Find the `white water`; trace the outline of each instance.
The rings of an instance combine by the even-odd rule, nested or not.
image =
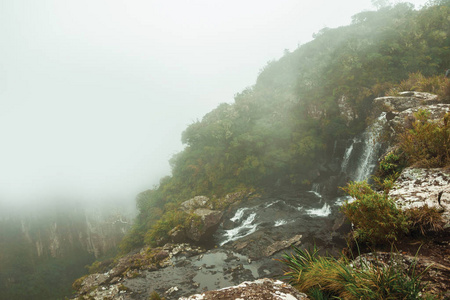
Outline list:
[[[274,227],[276,227],[284,225],[288,223],[288,221],[284,220],[279,220],[275,221]]]
[[[319,198],[322,198],[322,196],[317,192],[313,190],[312,190],[308,192],[312,193]]]
[[[354,199],[350,196],[342,196],[337,198],[336,199],[336,200],[334,204],[338,206],[341,206],[346,202],[350,203],[354,201]]]
[[[234,222],[241,220],[244,214],[244,212],[249,208],[239,208],[236,212],[235,214],[230,220]]]
[[[252,224],[255,219],[256,215],[256,213],[252,213],[243,221],[241,225],[233,229],[227,230],[226,230],[224,235],[225,239],[220,245],[221,246],[231,241],[233,241],[251,234],[256,231],[257,227],[258,224]],[[245,210],[249,208],[245,208],[241,209]],[[235,216],[239,213],[237,212],[236,212]]]
[[[308,209],[307,212],[309,215],[314,216],[325,217],[331,214],[331,208],[326,202],[322,208],[314,209]]]
[[[346,172],[350,158],[351,155],[353,150],[354,145],[356,141],[354,138],[351,144],[346,150],[344,154],[343,160],[341,166],[341,172]]]
[[[277,200],[275,201],[270,203],[265,206],[264,208],[268,208],[275,204],[276,204],[280,202],[285,202],[281,200]]]
[[[354,180],[357,181],[367,180],[370,175],[373,171],[376,165],[377,161],[377,153],[381,146],[381,144],[378,139],[383,129],[383,125],[387,122],[384,111],[377,120],[370,126],[366,130],[363,134],[364,141],[363,152],[358,164],[358,167],[355,173]]]

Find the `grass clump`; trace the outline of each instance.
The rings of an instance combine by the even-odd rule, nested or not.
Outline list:
[[[444,230],[445,223],[442,218],[442,214],[435,208],[424,205],[426,206],[412,208],[405,210],[405,214],[410,222],[410,231],[413,233],[417,232],[424,236],[425,236],[427,232],[439,232]]]
[[[405,269],[400,262],[392,261],[385,263],[378,261],[374,263],[369,263],[359,259],[361,266],[357,268],[352,266],[349,260],[344,257],[337,259],[332,257],[322,256],[318,255],[318,250],[315,246],[312,250],[303,250],[298,248],[294,248],[294,253],[284,255],[280,261],[288,268],[284,274],[285,278],[295,287],[302,292],[306,293],[311,299],[346,299],[350,300],[363,299],[422,299],[422,291],[425,286],[421,281],[423,273],[417,274],[414,263]],[[396,255],[391,255],[391,257],[396,257]]]

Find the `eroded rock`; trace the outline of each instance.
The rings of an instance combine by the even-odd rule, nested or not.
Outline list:
[[[183,202],[180,206],[180,209],[187,212],[194,210],[198,208],[206,208],[213,209],[213,207],[211,203],[209,198],[205,196],[197,196],[193,198]]]
[[[416,168],[406,168],[397,180],[395,186],[389,191],[389,196],[396,199],[397,206],[401,209],[405,209],[417,207],[422,207],[426,205],[441,211],[444,221],[448,224],[450,221],[450,170],[439,168],[432,169]]]
[[[400,133],[406,128],[411,128],[412,124],[415,120],[414,114],[418,112],[419,110],[423,110],[428,111],[428,120],[432,121],[442,119],[446,113],[450,112],[450,104],[434,104],[436,105],[419,106],[405,110],[397,114],[389,123],[390,126],[396,134]]]
[[[299,246],[301,242],[302,235],[295,235],[295,236],[287,240],[281,241],[277,241],[266,248],[265,254],[266,256],[270,256],[276,253],[293,245],[295,246]]]
[[[178,300],[209,300],[232,299],[243,299],[285,300],[293,300],[308,299],[306,295],[297,291],[295,288],[281,281],[264,278],[249,282],[244,282],[236,286],[229,287],[218,290],[203,292],[205,293],[193,295],[189,297],[182,297]]]
[[[403,92],[398,96],[391,96],[381,97],[374,99],[374,105],[377,113],[386,112],[401,112],[408,109],[413,108],[420,106],[426,106],[439,103],[438,96],[433,94],[428,93],[411,91]]]

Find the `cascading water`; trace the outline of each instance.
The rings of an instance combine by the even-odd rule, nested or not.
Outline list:
[[[376,166],[378,155],[378,153],[381,148],[381,144],[378,139],[382,132],[384,126],[386,122],[386,113],[383,112],[373,124],[367,128],[363,135],[363,149],[361,157],[359,158],[358,165],[354,177],[352,178],[354,181],[358,181],[367,180],[372,173]]]
[[[350,160],[351,155],[353,151],[354,145],[356,141],[356,139],[353,139],[351,144],[345,151],[343,159],[341,165],[341,172],[346,172],[347,170],[348,165]]]
[[[325,171],[319,181],[312,184],[310,191],[295,191],[293,195],[290,191],[283,191],[287,194],[277,194],[273,196],[267,196],[242,204],[229,219],[232,223],[227,223],[226,227],[219,229],[215,236],[218,243],[221,247],[243,247],[252,243],[266,243],[265,237],[269,236],[267,243],[289,238],[300,233],[305,237],[309,236],[315,239],[323,232],[327,232],[335,229],[329,228],[330,218],[335,218],[340,206],[345,202],[353,200],[348,196],[334,197],[332,193],[339,186],[343,186],[348,179],[358,181],[367,179],[375,168],[382,145],[377,139],[382,132],[386,119],[383,113],[364,133],[350,141],[345,149],[339,148],[336,142],[333,149],[333,155],[329,160],[338,167],[334,169],[330,168]],[[326,174],[330,174],[330,178],[326,178]],[[325,162],[324,168],[328,167]],[[328,236],[322,239],[327,240]]]

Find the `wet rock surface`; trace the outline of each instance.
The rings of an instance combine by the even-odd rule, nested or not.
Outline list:
[[[339,204],[333,199],[324,199],[317,192],[295,191],[263,197],[241,203],[225,214],[221,226],[211,238],[211,243],[217,246],[207,251],[185,244],[168,244],[149,253],[147,248],[126,256],[108,273],[94,275],[108,276],[106,280],[84,286],[84,296],[99,300],[107,293],[113,299],[148,299],[151,293],[155,292],[169,300],[240,284],[244,281],[252,281],[262,278],[279,278],[283,273],[283,265],[274,259],[279,258],[293,246],[310,247],[314,244],[329,252],[339,252],[345,244],[344,232],[337,232],[332,229],[339,214]]]
[[[181,297],[180,300],[221,300],[231,299],[278,300],[299,300],[308,299],[306,295],[299,292],[291,286],[278,280],[277,281],[265,278],[249,282],[244,282],[236,286],[220,289],[221,290],[210,291],[200,294],[193,295],[189,297]]]

